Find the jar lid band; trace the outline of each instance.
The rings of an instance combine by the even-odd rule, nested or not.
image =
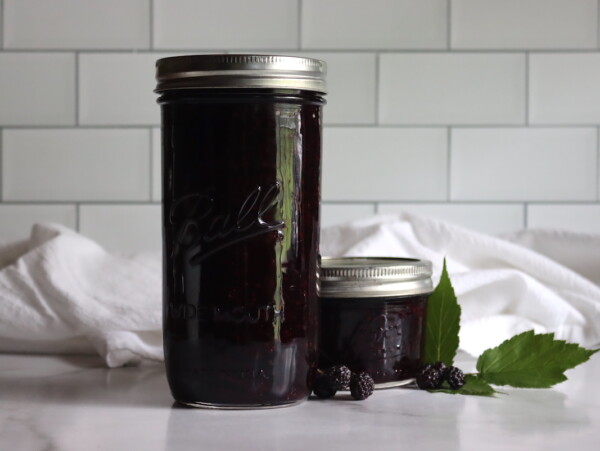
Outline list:
[[[432,274],[432,268],[431,261],[405,258],[369,257],[322,257],[319,275],[320,293],[322,297],[348,298],[355,297],[360,298],[371,297],[416,295],[430,293],[433,289],[431,278]]]
[[[232,89],[239,88],[288,89],[311,91],[326,94],[325,78],[326,74],[326,63],[312,58],[272,55],[230,54],[216,54],[214,55],[194,55],[170,57],[157,60],[156,65],[156,73],[157,85],[155,92],[161,92],[174,89],[221,88]]]

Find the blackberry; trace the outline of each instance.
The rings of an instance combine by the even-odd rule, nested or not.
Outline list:
[[[417,375],[416,380],[417,384],[420,389],[435,389],[439,388],[444,380],[444,377],[446,369],[444,364],[440,362],[437,363],[441,363],[441,365],[435,364],[430,364],[425,366]]]
[[[313,388],[313,391],[316,396],[322,399],[326,399],[331,398],[335,395],[337,390],[333,387],[328,376],[321,375],[316,377]]]
[[[360,373],[352,375],[350,383],[350,391],[353,398],[357,400],[363,400],[369,397],[373,393],[374,389],[374,382],[370,375],[364,371]]]
[[[465,384],[465,380],[464,373],[459,368],[451,366],[447,370],[444,378],[449,384],[452,389],[456,390],[460,388]]]
[[[442,378],[444,378],[449,368],[449,367],[444,364],[443,362],[439,361],[432,364],[428,364],[425,368],[429,367],[434,369],[441,373]]]
[[[335,366],[328,368],[325,372],[325,376],[328,377],[331,384],[334,389],[337,390],[347,389],[350,383],[352,373],[346,366],[340,365],[342,366]]]

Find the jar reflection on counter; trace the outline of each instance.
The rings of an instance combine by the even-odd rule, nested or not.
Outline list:
[[[422,364],[422,347],[428,296],[432,290],[430,262],[411,259],[342,257],[344,258],[322,258],[321,270],[320,318],[321,326],[319,368],[326,368],[333,365],[347,365],[353,372],[366,371],[372,376],[376,384],[400,383],[414,377]]]

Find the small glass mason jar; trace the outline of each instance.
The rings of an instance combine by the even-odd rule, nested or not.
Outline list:
[[[163,313],[164,349],[168,383],[176,401],[196,407],[229,408],[266,408],[293,404],[309,397],[317,357],[318,311],[317,287],[319,228],[322,109],[325,91],[325,62],[308,58],[267,55],[204,55],[165,58],[157,61],[157,89],[162,113],[164,304]]]
[[[324,258],[321,263],[320,276],[320,321],[321,325],[319,367],[326,368],[335,365],[346,365],[354,372],[367,371],[379,389],[403,384],[414,378],[422,363],[422,347],[428,296],[433,290],[431,278],[432,270],[430,261],[401,258],[355,257]]]

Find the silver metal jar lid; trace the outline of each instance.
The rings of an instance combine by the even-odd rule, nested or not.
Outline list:
[[[320,277],[320,297],[353,298],[403,296],[426,294],[433,291],[431,262],[424,260],[401,258],[371,257],[341,257],[337,258],[323,257],[321,260]]]
[[[326,90],[325,78],[326,72],[326,63],[317,59],[298,57],[273,55],[229,54],[216,54],[212,55],[197,55],[170,57],[157,60],[156,65],[157,93],[174,89],[214,88],[251,88],[288,89],[312,91],[325,94]]]

